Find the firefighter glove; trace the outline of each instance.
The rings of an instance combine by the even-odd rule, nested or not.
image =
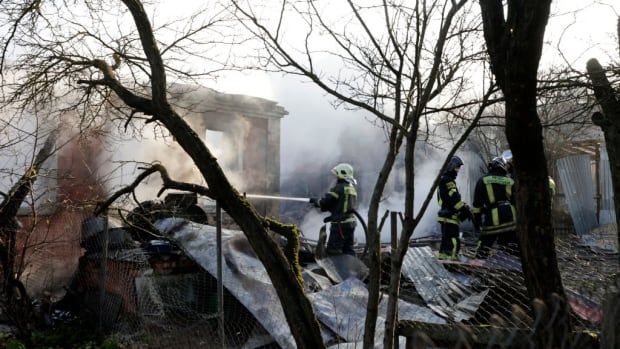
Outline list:
[[[319,206],[320,208],[319,199],[315,198],[311,198],[310,197],[309,202],[314,205],[312,206],[319,208]]]
[[[473,219],[471,211],[468,205],[466,204],[460,209],[458,217],[460,221],[471,220]]]

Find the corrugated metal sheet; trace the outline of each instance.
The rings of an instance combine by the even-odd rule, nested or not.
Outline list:
[[[323,258],[316,258],[316,264],[323,268],[328,277],[335,283],[339,283],[351,277],[358,279],[363,280],[368,276],[369,271],[367,266],[360,260],[354,256],[342,254],[340,255],[327,256]]]
[[[599,171],[601,200],[599,219],[599,224],[602,225],[616,223],[615,206],[614,204],[613,189],[609,157],[606,148],[602,145],[600,153]]]
[[[222,233],[223,271],[223,285],[257,320],[282,348],[296,348],[295,343],[285,318],[280,301],[265,269],[252,250],[245,236],[239,231],[223,229]],[[357,342],[363,338],[368,292],[362,282],[354,278],[350,278],[339,284],[308,295],[319,321],[323,324],[322,331],[324,343],[329,345],[335,342],[332,330],[347,341]],[[216,236],[214,227],[190,222],[181,219],[171,218],[156,222],[157,228],[173,237],[186,254],[212,275],[216,275]],[[445,323],[445,320],[438,316],[430,309],[399,301],[399,319],[412,320],[433,323]],[[378,344],[382,344],[387,302],[387,297],[382,297],[379,309],[380,316],[377,320],[377,331],[376,340]],[[325,281],[317,284],[321,287],[325,287]],[[359,344],[351,342],[352,347]]]
[[[573,155],[559,159],[556,163],[564,192],[567,205],[577,234],[587,234],[590,230],[598,225],[596,214],[594,194],[594,188],[591,170],[591,160],[589,155]]]
[[[462,284],[443,267],[437,260],[429,247],[425,247],[416,247],[410,248],[405,256],[402,269],[403,275],[413,282],[417,291],[431,309],[443,317],[457,321],[467,320],[472,318],[487,294],[488,290],[477,292]]]
[[[318,320],[347,342],[355,343],[363,340],[368,292],[364,283],[357,279],[351,278],[328,289],[307,296],[313,304]],[[398,313],[399,319],[412,320],[428,323],[445,324],[445,320],[433,313],[430,309],[414,305],[400,300]],[[387,296],[381,297],[378,311],[379,315],[376,324],[375,347],[382,347],[385,324],[385,316],[387,309]]]
[[[281,348],[295,348],[296,344],[288,326],[284,326],[286,319],[277,295],[261,262],[256,258],[243,234],[237,231],[223,229],[222,234],[223,272],[223,285],[244,306],[271,335]],[[217,273],[217,252],[215,227],[193,223],[180,219],[172,218],[158,221],[155,225],[160,230],[172,236],[182,250],[205,270],[215,277]]]

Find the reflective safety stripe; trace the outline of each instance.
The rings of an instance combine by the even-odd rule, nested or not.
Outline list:
[[[555,195],[556,191],[556,184],[554,180],[550,177],[548,177],[548,182],[551,196],[553,197]]]
[[[482,208],[480,207],[475,207],[472,209],[472,213],[477,214],[481,212],[482,210]]]
[[[482,178],[485,185],[490,205],[493,205],[496,201],[493,189],[492,184],[498,184],[503,186],[506,188],[507,198],[510,198],[512,194],[511,192],[511,188],[514,183],[514,180],[510,178],[502,176],[486,176]]]
[[[350,206],[352,206],[349,201],[351,198],[355,198],[357,197],[357,193],[355,187],[351,185],[350,185],[343,187],[344,195],[344,199],[343,203],[342,212],[343,214],[349,211]],[[355,220],[354,216],[353,219],[350,218],[346,220],[340,221],[342,222],[355,221]],[[355,207],[350,207],[353,208]]]
[[[455,204],[454,208],[457,210],[458,210],[464,206],[466,204],[462,201],[459,201],[459,202]]]
[[[497,176],[489,175],[491,176],[487,176],[483,177],[483,180],[484,184],[499,184],[505,186],[510,186],[514,185],[514,180],[510,178],[502,176]]]
[[[494,226],[484,226],[483,225],[481,234],[486,235],[498,233],[509,231],[512,231],[516,229],[516,224],[513,220],[513,222],[505,223],[500,225]]]
[[[487,192],[488,204],[492,207],[490,213],[493,226],[492,227],[486,226],[489,228],[494,230],[495,228],[502,227],[506,224],[514,224],[514,222],[511,222],[500,225],[499,215],[499,211],[497,207],[494,207],[496,203],[496,199],[495,194],[493,188],[493,184],[498,184],[504,186],[506,191],[506,195],[507,199],[510,199],[512,195],[512,185],[514,184],[514,180],[510,178],[502,176],[484,176],[483,181]],[[513,205],[511,205],[513,220],[516,215],[515,209]],[[480,209],[477,210],[480,212]]]
[[[488,183],[486,185],[487,195],[489,200],[489,204],[493,205],[495,202],[495,197],[493,189],[492,184]]]
[[[499,224],[499,212],[497,207],[491,209],[492,222],[494,226],[498,226]]]
[[[458,218],[442,217],[438,217],[437,220],[439,222],[449,223],[458,225],[460,222]]]
[[[355,222],[356,222],[356,218],[355,217],[351,217],[349,218],[335,222],[332,222],[332,224],[348,223]]]
[[[457,247],[458,242],[457,238],[451,238],[453,246],[452,251],[452,258],[456,258],[457,254]]]
[[[453,259],[452,256],[449,255],[445,253],[440,253],[442,252],[438,253],[438,259],[443,260],[451,260]]]
[[[352,195],[357,195],[356,189],[355,188],[351,186],[348,186],[344,188],[344,190],[345,194]]]
[[[337,200],[339,197],[340,196],[336,193],[331,191],[326,194],[328,194],[336,198]]]
[[[453,194],[457,192],[457,189],[450,189],[448,192],[448,196],[452,196]]]

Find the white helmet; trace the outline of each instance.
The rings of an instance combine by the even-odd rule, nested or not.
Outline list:
[[[513,155],[510,149],[508,149],[503,152],[501,156],[506,166],[505,166],[508,173],[511,173],[513,168]]]
[[[330,171],[340,179],[350,179],[354,180],[354,172],[353,168],[350,164],[344,163],[339,163],[341,164],[338,164]]]
[[[505,163],[511,165],[513,161],[513,156],[511,150],[506,150],[502,153],[501,157]]]

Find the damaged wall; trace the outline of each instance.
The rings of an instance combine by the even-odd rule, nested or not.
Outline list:
[[[122,145],[117,134],[111,131],[110,124],[77,138],[75,115],[66,115],[58,143],[63,145],[58,152],[53,165],[55,175],[54,188],[44,188],[54,191],[53,200],[47,200],[46,205],[49,209],[39,211],[35,221],[32,217],[32,211],[24,210],[21,219],[24,229],[20,246],[28,246],[24,262],[27,267],[24,273],[24,280],[33,292],[53,291],[66,284],[75,270],[82,251],[80,247],[80,229],[83,220],[90,216],[95,203],[104,199],[112,192],[133,181],[139,170],[127,171],[122,166],[130,160],[136,168],[145,164],[136,162],[163,161],[172,160],[173,166],[168,167],[170,175],[177,180],[193,180],[184,175],[192,172],[193,164],[189,159],[185,160],[184,153],[163,153],[153,144],[164,143],[164,139],[141,140]],[[197,132],[204,138],[207,130],[221,131],[224,139],[220,153],[224,168],[240,191],[264,193],[279,193],[280,119],[288,113],[275,102],[263,99],[238,95],[227,95],[202,87],[182,85],[173,85],[170,89],[175,106]],[[277,216],[279,205],[272,203],[258,203],[259,213]],[[144,185],[160,188],[154,179]],[[139,198],[146,200],[158,199],[153,195]],[[131,158],[131,156],[145,154],[149,156]]]

